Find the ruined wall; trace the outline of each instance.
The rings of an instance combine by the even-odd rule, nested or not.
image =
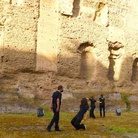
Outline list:
[[[136,82],[137,78],[137,52],[138,48],[137,43],[137,16],[138,12],[136,7],[137,1],[125,1],[96,0],[61,0],[57,1],[41,0],[43,1],[35,0],[30,1],[24,0],[2,0],[0,10],[0,46],[1,62],[0,66],[1,70],[20,70],[25,71],[29,70],[46,72],[49,71],[58,72],[58,75],[76,78],[85,79],[90,82],[93,81],[101,81],[105,82],[112,81],[129,81]]]
[[[36,70],[39,71],[45,72],[48,71],[52,71],[57,72],[57,55],[58,37],[58,1],[52,0],[41,0],[39,10],[40,8],[38,24],[37,41],[37,55]]]
[[[5,36],[3,36],[4,40],[0,40],[4,42],[0,44],[1,61],[0,66],[3,71],[7,71],[24,70],[28,71],[29,70],[35,70],[36,58],[36,42],[37,36],[36,38],[37,28],[39,4],[39,1],[37,0],[3,0],[0,2],[1,4],[0,23],[0,28],[3,28],[3,31],[0,32]]]
[[[97,14],[102,11],[101,10],[105,8],[107,11],[107,3],[103,2],[101,6],[99,2],[97,2],[97,3],[93,1],[80,1],[74,0],[72,10],[73,14],[72,16],[68,15],[61,15],[60,37],[59,54],[60,63],[58,64],[59,72],[60,76],[65,74],[70,77],[75,77],[79,78],[79,77],[83,78],[83,74],[82,73],[84,69],[84,73],[85,71],[84,78],[85,78],[89,80],[100,80],[104,75],[105,77],[107,73],[108,61],[108,46],[107,44],[108,30],[106,27],[108,24],[108,19],[104,18],[102,18],[106,21],[104,23],[100,22],[102,21],[101,13],[99,17]],[[88,78],[85,76],[89,76]],[[82,63],[85,62],[85,64]],[[106,81],[106,76],[105,79]]]
[[[121,43],[122,43],[122,47],[115,51],[120,51],[120,56],[118,59],[114,60],[115,62],[114,68],[116,67],[118,69],[114,70],[114,72],[117,71],[119,68],[120,72],[119,77],[117,80],[123,79],[124,80],[131,81],[131,78],[133,73],[132,68],[133,70],[133,63],[138,54],[137,51],[138,48],[136,35],[138,32],[136,28],[138,27],[136,22],[138,22],[137,19],[138,11],[137,11],[135,6],[137,3],[137,1],[114,1],[109,3],[110,8],[109,9],[109,17],[110,21],[109,32],[109,39],[113,42],[117,41]],[[122,49],[122,53],[120,50]]]
[[[63,98],[65,103],[65,110],[68,106],[73,107],[68,104],[68,100],[72,100],[73,106],[75,101],[77,106],[78,100],[84,96],[89,97],[92,93],[98,97],[103,92],[108,98],[108,94],[112,93],[118,93],[122,95],[127,92],[136,98],[130,100],[137,101],[138,71],[138,19],[137,0],[130,1],[126,0],[1,0],[0,3],[0,78],[0,92],[0,98],[5,99],[7,92],[13,90],[20,98],[20,95],[27,98],[38,99],[42,99],[48,102],[51,94],[56,87],[60,84],[64,85],[65,91]],[[113,108],[115,103],[109,102],[109,106],[113,103]],[[12,75],[12,71],[17,72]],[[1,99],[1,105],[3,105],[3,101]],[[9,74],[5,74],[5,72],[9,72]]]
[[[100,81],[101,83],[106,81],[107,83],[118,82],[118,83],[129,82],[125,84],[127,85],[132,82],[137,82],[138,74],[137,76],[138,68],[137,62],[138,52],[137,35],[138,31],[137,28],[138,22],[137,18],[138,12],[136,7],[137,1],[123,1],[117,0],[113,1],[109,0],[86,0],[78,1],[80,0],[68,1],[68,7],[72,8],[72,14],[66,13],[66,14],[61,11],[60,41],[58,57],[59,58],[58,71],[59,75],[65,75],[71,77],[75,77],[85,79],[91,81]],[[72,7],[70,6],[72,3]]]

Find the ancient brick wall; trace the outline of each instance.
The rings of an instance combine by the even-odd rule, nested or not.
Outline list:
[[[62,84],[65,90],[63,97],[65,109],[67,109],[67,106],[72,109],[72,105],[67,104],[76,102],[76,106],[82,97],[88,97],[92,95],[99,95],[102,93],[108,96],[111,93],[119,93],[122,95],[128,94],[131,98],[131,95],[137,98],[138,74],[138,13],[138,0],[55,0],[0,0],[0,89],[2,93],[2,97],[6,94],[10,94],[12,89],[18,95],[40,101],[42,99],[48,103],[54,89],[57,89],[57,85]],[[108,105],[112,104],[114,109],[114,103],[107,101]],[[1,105],[3,105],[3,101],[1,99]],[[136,101],[134,105],[138,105]],[[16,73],[12,73],[13,70]]]
[[[126,87],[126,85],[131,88],[134,84],[136,88],[138,77],[138,41],[137,37],[138,33],[138,22],[137,18],[138,14],[137,6],[137,1],[117,0],[58,0],[60,1],[52,0],[0,0],[0,54],[1,58],[0,63],[0,67],[1,71],[8,71],[17,70],[26,72],[31,70],[41,72],[53,71],[55,75],[67,77],[66,80],[70,78],[85,82],[89,84],[90,90],[94,90],[92,85],[98,82],[97,87],[101,88],[97,90],[102,90],[102,87],[108,85],[110,91],[110,84],[119,88],[119,90],[123,89],[122,86]],[[76,81],[76,85],[78,85]]]
[[[137,80],[138,76],[132,75],[137,73],[137,54],[138,46],[136,37],[138,32],[136,28],[137,28],[138,22],[137,18],[138,12],[136,7],[137,1],[123,1],[117,0],[113,1],[109,0],[85,0],[81,1],[77,0],[72,1],[68,0],[68,7],[72,8],[72,14],[68,14],[71,12],[64,13],[62,9],[60,18],[61,22],[60,30],[60,36],[59,40],[60,42],[59,47],[60,51],[58,54],[59,61],[58,68],[58,73],[61,75],[65,75],[71,77],[84,78],[90,81],[96,80],[104,81],[127,81],[131,83],[131,80]],[[67,0],[65,4],[67,5]],[[70,6],[72,3],[72,7]]]
[[[28,71],[29,70],[35,70],[36,58],[36,53],[37,25],[38,19],[39,1],[37,0],[28,0],[30,1],[24,0],[15,0],[11,0],[7,1],[3,0],[1,1],[2,7],[0,20],[1,24],[1,28],[3,28],[3,31],[1,31],[4,35],[4,40],[3,45],[2,43],[0,47],[1,55],[1,62],[2,70],[7,71],[24,70]]]
[[[59,45],[61,50],[59,54],[59,56],[61,64],[59,64],[59,74],[66,74],[67,76],[76,77],[83,77],[83,76],[79,74],[83,74],[81,70],[85,70],[85,72],[91,72],[90,74],[88,73],[84,74],[84,78],[86,78],[86,76],[89,76],[88,80],[89,79],[95,80],[98,77],[102,77],[102,75],[106,75],[108,70],[104,69],[106,70],[103,69],[108,67],[107,61],[108,59],[108,51],[106,50],[107,44],[106,40],[107,38],[108,32],[107,28],[103,25],[101,23],[101,26],[95,23],[96,17],[95,19],[96,11],[98,9],[97,5],[92,5],[93,7],[85,1],[74,1],[73,6],[73,14],[71,17],[67,15],[66,16],[62,15],[61,18],[61,26],[60,30],[62,30],[60,40],[61,44]],[[83,65],[82,60],[87,60],[87,54],[89,57],[87,63]],[[104,55],[105,59],[103,61],[103,57]],[[69,69],[67,73],[66,70],[68,69],[69,66]]]
[[[119,71],[118,73],[120,72],[119,78],[116,80],[126,80],[130,81],[133,75],[132,75],[134,71],[133,70],[133,63],[134,61],[137,57],[137,50],[138,48],[136,34],[137,36],[138,30],[136,29],[138,26],[138,22],[137,18],[138,14],[137,8],[135,6],[137,3],[137,1],[113,1],[109,3],[109,20],[110,24],[109,29],[109,37],[108,39],[113,42],[117,41],[121,43],[122,43],[122,48],[120,48],[117,50],[116,51],[120,52],[120,58],[116,59],[115,62],[114,68],[117,68],[113,71],[115,72]]]
[[[58,1],[52,0],[42,0],[40,1],[39,14],[38,26],[37,39],[37,55],[36,70],[39,71],[45,72],[46,71],[52,71],[57,72],[57,55],[58,37],[58,14]]]

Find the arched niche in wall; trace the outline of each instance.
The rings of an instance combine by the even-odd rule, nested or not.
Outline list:
[[[92,43],[86,42],[87,43],[83,43],[79,46],[78,50],[80,53],[81,58],[80,69],[80,78],[85,79],[91,79],[93,75],[95,63],[94,60],[95,60],[93,55],[93,51],[94,47]]]
[[[132,75],[131,79],[133,83],[136,83],[138,79],[138,58],[135,58],[134,63],[133,61],[132,71]]]
[[[110,80],[119,80],[121,69],[122,63],[123,49],[124,45],[123,47],[122,43],[118,42],[109,42],[108,45],[108,49],[110,53],[109,58],[109,63],[108,78]]]

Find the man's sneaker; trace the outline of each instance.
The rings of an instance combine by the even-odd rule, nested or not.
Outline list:
[[[48,128],[46,128],[48,132],[52,132],[50,128],[46,127]]]

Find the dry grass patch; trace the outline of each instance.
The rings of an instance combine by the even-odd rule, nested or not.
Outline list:
[[[51,112],[47,112],[44,117],[40,118],[36,117],[36,114],[1,114],[0,117],[0,138],[90,138],[88,137],[97,138],[121,138],[128,134],[133,136],[133,134],[138,135],[138,125],[137,127],[138,121],[138,113],[130,112],[123,112],[121,116],[116,116],[115,113],[106,113],[106,117],[105,118],[101,118],[99,117],[99,113],[97,111],[96,114],[97,118],[95,119],[88,118],[84,121],[83,119],[83,123],[87,125],[87,130],[83,131],[84,130],[77,131],[71,126],[70,122],[76,113],[61,113],[60,124],[60,126],[63,131],[61,132],[55,132],[53,128],[53,132],[50,133],[46,131],[46,127],[50,121],[53,114]]]

